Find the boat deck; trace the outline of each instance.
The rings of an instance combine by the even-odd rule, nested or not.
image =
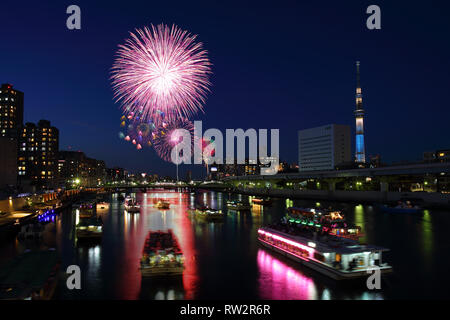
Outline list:
[[[329,235],[315,235],[312,233],[302,232],[292,234],[278,229],[277,227],[265,227],[260,229],[269,232],[291,240],[295,242],[301,243],[306,245],[310,242],[314,242],[315,248],[318,251],[323,253],[330,252],[334,252],[344,254],[360,253],[370,251],[388,251],[388,249],[382,247],[371,245],[364,245],[355,240]]]

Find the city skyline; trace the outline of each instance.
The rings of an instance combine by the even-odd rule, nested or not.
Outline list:
[[[354,62],[361,60],[362,86],[364,91],[366,156],[380,154],[383,161],[420,160],[423,152],[447,148],[448,134],[445,130],[445,88],[450,67],[444,57],[450,50],[449,45],[438,40],[446,27],[429,18],[430,13],[438,15],[445,11],[431,8],[406,8],[413,14],[422,13],[429,24],[406,26],[401,5],[383,3],[383,29],[374,31],[365,29],[365,2],[356,6],[329,4],[322,10],[305,5],[286,4],[280,7],[264,5],[255,9],[258,17],[249,14],[253,8],[245,7],[235,11],[215,5],[207,7],[197,4],[172,10],[163,4],[152,5],[151,15],[145,14],[146,5],[138,4],[127,10],[120,5],[111,7],[80,1],[79,5],[83,11],[82,30],[70,31],[65,28],[65,7],[46,4],[39,8],[29,5],[22,9],[10,2],[0,16],[5,23],[5,40],[9,49],[1,54],[2,83],[12,83],[15,88],[25,93],[24,122],[36,122],[41,119],[48,119],[61,130],[60,150],[80,150],[98,159],[104,159],[109,167],[118,166],[134,171],[160,172],[164,175],[174,175],[174,165],[161,161],[152,149],[138,150],[118,139],[120,111],[112,99],[112,91],[108,78],[118,44],[122,43],[130,31],[151,23],[177,23],[195,33],[208,51],[212,62],[212,91],[205,104],[205,112],[194,119],[204,121],[204,128],[280,128],[280,159],[296,163],[297,131],[331,123],[352,125],[352,135],[354,131],[353,115],[355,83]],[[222,17],[230,15],[239,21],[247,20],[246,29],[239,28]],[[19,13],[27,24],[37,26],[25,34],[18,24]],[[33,56],[23,49],[33,44]],[[197,166],[192,169],[198,175],[203,169]],[[181,174],[192,167],[181,166]],[[334,41],[320,41],[337,35]],[[270,15],[272,23],[262,22]],[[268,52],[263,56],[257,55],[262,50]],[[35,40],[38,35],[44,35],[39,41]],[[315,22],[308,15],[318,17]],[[186,10],[193,15],[181,14]],[[432,73],[434,81],[428,81]],[[414,144],[403,142],[413,140]]]

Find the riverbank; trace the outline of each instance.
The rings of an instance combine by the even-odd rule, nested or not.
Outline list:
[[[368,191],[349,191],[337,190],[333,191],[319,190],[304,190],[282,189],[243,188],[235,188],[231,192],[236,193],[240,193],[253,196],[266,196],[282,198],[317,200],[324,200],[348,202],[373,203],[393,203],[405,199],[409,199],[421,202],[424,207],[431,207],[450,208],[450,194],[418,192],[390,192]]]

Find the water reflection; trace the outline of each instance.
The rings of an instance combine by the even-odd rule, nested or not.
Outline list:
[[[259,277],[258,281],[259,285],[259,294],[262,299],[267,299],[284,300],[288,299],[299,300],[310,300],[317,299],[317,292],[316,287],[312,279],[282,262],[273,256],[264,249],[258,249],[257,257],[257,261],[259,273]]]
[[[363,206],[360,204],[354,207],[354,222],[356,225],[361,227],[361,232],[363,235],[360,239],[361,242],[363,243],[367,241],[366,237],[365,222],[365,217],[364,206]]]
[[[251,212],[227,211],[227,215],[222,222],[201,222],[189,216],[187,208],[202,205],[224,210],[228,199],[247,201],[248,196],[216,192],[196,192],[189,193],[165,190],[152,190],[145,193],[131,193],[142,204],[140,213],[124,213],[123,201],[115,193],[110,197],[110,209],[101,213],[104,223],[102,244],[94,246],[82,246],[75,242],[75,225],[80,216],[77,210],[65,212],[56,217],[55,223],[57,248],[62,258],[62,269],[74,263],[81,267],[83,276],[82,288],[79,292],[69,291],[61,280],[57,298],[64,299],[82,298],[87,299],[203,299],[207,298],[286,299],[352,299],[411,298],[449,295],[442,283],[450,266],[449,255],[442,254],[438,256],[433,253],[449,251],[446,230],[450,222],[450,215],[445,211],[425,210],[421,215],[390,215],[379,212],[377,207],[337,203],[323,201],[322,206],[342,209],[348,221],[361,226],[369,243],[390,248],[386,260],[395,267],[391,285],[385,287],[379,292],[372,292],[365,289],[352,287],[344,289],[308,269],[259,246],[256,237],[258,227],[276,221],[282,217],[289,206],[314,207],[317,201],[282,199],[273,199],[272,206],[253,205]],[[148,231],[173,229],[185,256],[186,266],[181,281],[142,281],[139,269],[139,263]],[[0,247],[0,259],[7,259],[23,251],[25,246],[15,240]],[[154,207],[154,201],[159,199],[170,202],[169,210],[160,210]],[[415,290],[410,289],[410,279],[414,279]]]

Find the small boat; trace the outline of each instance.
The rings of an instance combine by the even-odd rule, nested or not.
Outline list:
[[[272,200],[267,198],[268,199],[263,199],[256,198],[252,199],[253,200],[251,201],[255,204],[259,205],[268,206],[272,204]]]
[[[87,218],[91,217],[95,215],[95,208],[93,203],[91,202],[85,202],[87,203],[83,203],[77,208],[79,211],[79,217],[82,218]]]
[[[184,269],[184,257],[179,245],[177,239],[170,229],[166,232],[158,231],[149,233],[146,239],[140,263],[140,270],[143,278],[150,277],[150,278],[161,277],[171,277],[182,276]]]
[[[408,201],[404,202],[399,202],[397,206],[380,205],[379,207],[383,212],[390,213],[402,213],[411,214],[418,213],[422,211],[422,210],[423,209],[416,205],[413,205]]]
[[[13,259],[1,267],[0,272],[0,300],[49,300],[53,297],[56,287],[58,278],[58,274],[60,266],[58,254],[54,249],[43,251],[27,251]]]
[[[222,210],[217,210],[206,207],[202,207],[200,208],[192,209],[190,212],[194,214],[196,218],[203,219],[208,221],[213,220],[221,220],[225,216]]]
[[[154,205],[155,208],[162,209],[169,209],[170,207],[170,202],[162,200],[158,200],[160,201],[157,201]]]
[[[251,209],[251,205],[249,203],[245,203],[241,201],[233,201],[229,200],[228,202],[227,200],[227,206],[229,209],[236,210],[240,211],[249,210]]]
[[[102,239],[103,232],[102,229],[103,224],[101,218],[93,217],[88,218],[80,219],[79,223],[76,226],[76,234],[78,241],[98,241]]]
[[[140,211],[140,206],[136,201],[136,200],[130,197],[126,197],[124,202],[124,206],[125,210],[129,213],[139,213]]]
[[[108,210],[110,206],[111,205],[107,202],[103,201],[98,203],[97,204],[96,206],[97,210]]]

